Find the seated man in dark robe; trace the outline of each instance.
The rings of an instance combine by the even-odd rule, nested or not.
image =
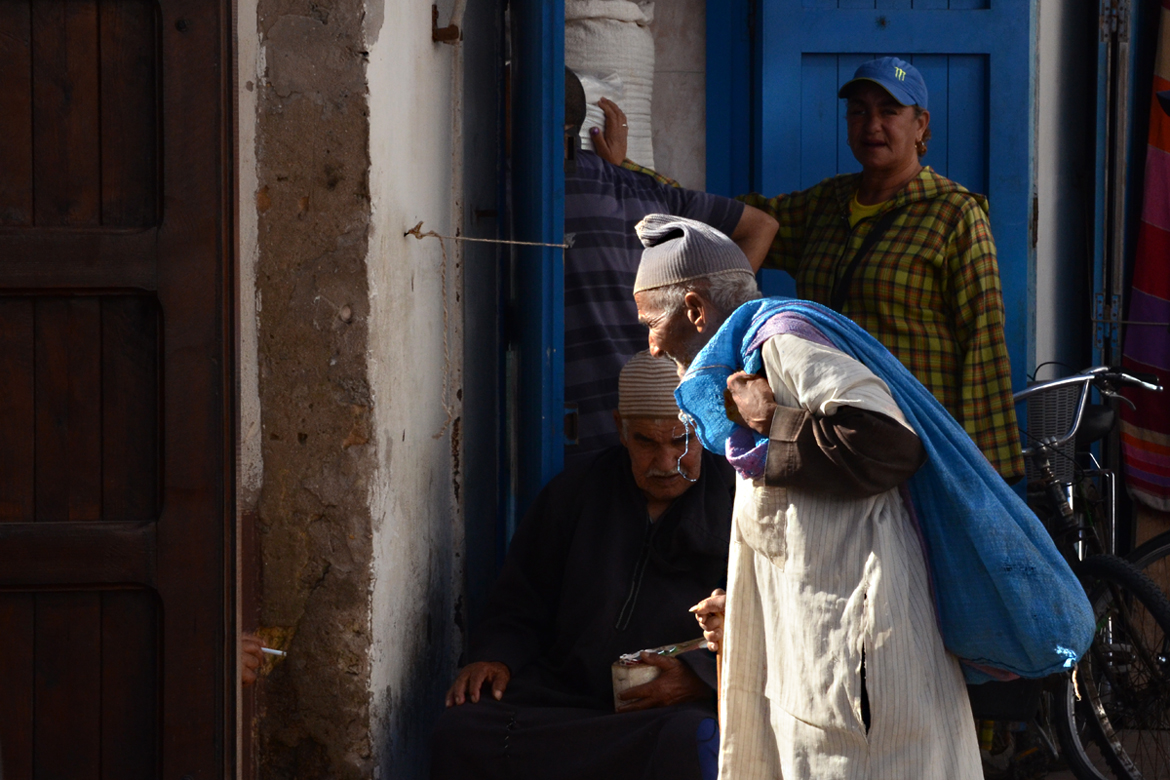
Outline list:
[[[679,380],[673,362],[643,353],[634,356],[620,373],[617,421],[622,443],[556,476],[541,493],[516,532],[481,631],[472,638],[471,663],[462,670],[447,695],[448,708],[435,727],[431,778],[574,778],[699,780],[701,746],[713,758],[717,746],[713,657],[704,649],[672,657],[642,655],[643,662],[660,668],[658,678],[625,691],[616,714],[610,667],[623,654],[689,640],[699,635],[688,608],[725,582],[734,476],[724,460],[702,450],[694,434],[679,421],[673,391]]]

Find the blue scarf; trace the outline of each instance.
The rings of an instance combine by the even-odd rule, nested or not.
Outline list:
[[[1090,645],[1094,632],[1094,617],[1084,591],[1035,514],[997,474],[961,426],[917,379],[874,338],[848,319],[816,303],[793,300],[766,299],[749,302],[735,311],[696,357],[675,393],[680,409],[692,421],[705,448],[722,455],[730,439],[746,430],[727,419],[723,398],[727,378],[736,371],[762,372],[761,346],[770,336],[787,331],[831,345],[868,367],[887,384],[899,408],[924,445],[928,460],[907,483],[910,515],[917,520],[931,576],[940,631],[948,650],[963,661],[968,682],[1043,676],[1072,667]],[[767,437],[754,433],[756,445],[766,446]]]

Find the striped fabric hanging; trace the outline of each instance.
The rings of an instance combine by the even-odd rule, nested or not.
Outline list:
[[[1165,385],[1170,378],[1170,273],[1170,118],[1159,104],[1156,93],[1170,90],[1170,0],[1162,0],[1159,38],[1155,67],[1148,146],[1145,170],[1143,207],[1129,308],[1122,363],[1129,369],[1156,373]],[[1143,390],[1127,390],[1126,394],[1137,406],[1136,411],[1122,405],[1122,436],[1126,481],[1134,498],[1159,511],[1170,511],[1170,398]]]

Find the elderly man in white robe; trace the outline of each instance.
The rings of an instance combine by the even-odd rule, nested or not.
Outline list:
[[[883,382],[856,359],[796,332],[772,335],[761,347],[765,376],[734,373],[728,381],[727,410],[733,420],[769,437],[764,475],[759,479],[737,478],[726,602],[719,592],[694,608],[714,649],[721,639],[724,660],[720,778],[739,780],[806,778],[841,780],[921,778],[976,780],[983,774],[960,663],[946,651],[935,618],[926,560],[898,488],[923,462],[922,448]],[[703,224],[664,215],[650,215],[637,227],[645,249],[634,290],[640,318],[648,327],[651,354],[673,357],[682,372],[737,306],[760,297],[748,261],[729,239]]]

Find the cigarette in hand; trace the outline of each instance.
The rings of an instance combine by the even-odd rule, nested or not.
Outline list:
[[[263,653],[280,657],[287,657],[287,652],[263,646],[260,649]]]

